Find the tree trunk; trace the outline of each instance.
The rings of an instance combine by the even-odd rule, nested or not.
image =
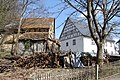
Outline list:
[[[18,52],[19,46],[19,37],[21,29],[22,23],[24,17],[23,17],[27,8],[28,4],[28,0],[23,0],[23,2],[22,11],[20,15],[20,19],[18,29],[18,31],[16,35],[16,39],[15,50],[15,54],[19,53]]]
[[[101,66],[103,66],[103,54],[104,46],[104,42],[100,42],[99,45],[98,47],[97,45],[97,57],[96,60],[97,58],[96,63],[97,64]]]

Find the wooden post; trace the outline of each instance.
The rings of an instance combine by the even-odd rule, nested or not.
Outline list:
[[[98,75],[99,65],[97,63],[95,66],[95,80],[98,80]]]

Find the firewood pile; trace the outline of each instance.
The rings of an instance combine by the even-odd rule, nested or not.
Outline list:
[[[46,68],[56,68],[60,66],[57,64],[57,56],[53,53],[49,54],[51,53],[43,53],[45,54],[40,53],[38,54],[37,52],[36,54],[24,57],[19,58],[16,62],[15,65],[16,67],[27,68],[28,69],[33,67]]]
[[[0,66],[0,73],[6,72],[15,71],[15,68],[13,66],[9,66],[5,65],[7,66]]]
[[[33,54],[25,56],[18,56],[20,57],[16,56],[6,57],[5,58],[0,60],[0,73],[4,72],[5,71],[10,71],[11,69],[14,70],[14,67],[24,68],[25,69],[29,69],[34,67],[43,68],[57,68],[61,66],[57,63],[59,63],[59,55],[54,53],[36,53],[34,54]]]
[[[8,60],[4,59],[0,59],[0,73],[12,71],[11,70],[13,71],[14,69],[13,65],[12,67],[12,62]]]

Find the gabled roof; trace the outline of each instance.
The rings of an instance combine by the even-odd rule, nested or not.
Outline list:
[[[86,37],[90,37],[90,33],[89,28],[87,24],[87,23],[81,21],[83,20],[79,20],[70,18],[70,19],[78,29],[83,36]],[[114,42],[113,38],[111,36],[107,36],[107,41],[113,41]]]
[[[90,32],[88,26],[85,22],[81,22],[80,20],[70,18],[70,22],[71,20],[75,26],[76,26],[80,33],[84,36],[90,36]]]
[[[70,20],[72,23],[73,24],[74,24],[77,29],[78,29],[81,34],[80,36],[88,37],[92,37],[91,36],[88,25],[87,24],[87,23],[81,20],[79,20],[71,18],[67,18],[66,22],[64,27],[65,27],[67,22]],[[107,36],[107,41],[111,41],[114,42],[113,38],[111,36]],[[61,32],[60,39],[62,34]],[[64,31],[64,28],[63,29]],[[63,31],[62,30],[62,32],[63,32]]]
[[[81,36],[88,36],[86,37],[90,36],[90,33],[88,28],[86,24],[87,23],[80,22],[79,20],[71,18],[67,18],[67,19],[64,26],[59,39],[61,39],[62,33],[63,33],[66,26],[69,22],[73,23],[71,24],[75,26],[73,27],[77,27],[76,28],[80,34],[79,36],[83,35]]]

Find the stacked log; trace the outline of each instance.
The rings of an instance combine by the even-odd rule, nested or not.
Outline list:
[[[44,68],[56,68],[60,67],[58,63],[59,63],[58,59],[59,57],[60,56],[55,54],[55,53],[37,53],[33,54],[25,56],[21,56],[17,57],[19,56],[5,57],[3,61],[3,58],[2,61],[0,61],[1,62],[5,62],[3,66],[3,63],[0,63],[0,73],[1,73],[8,70],[9,69],[13,69],[10,67],[16,67],[28,69],[35,67]]]
[[[52,55],[54,54],[51,55],[47,53],[40,53],[38,54],[37,52],[36,54],[27,56],[26,57],[22,57],[18,59],[14,65],[17,67],[25,68],[29,69],[28,68],[36,67],[43,68],[57,68],[58,66],[57,62],[55,60],[56,56]]]
[[[14,70],[14,68],[12,64],[12,61],[4,59],[0,59],[0,73],[12,71]]]

